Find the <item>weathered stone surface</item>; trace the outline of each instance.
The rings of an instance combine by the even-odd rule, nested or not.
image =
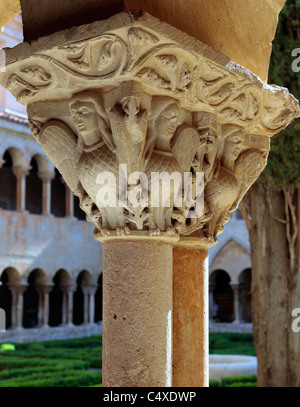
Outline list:
[[[126,10],[143,10],[185,32],[229,56],[231,60],[245,67],[258,76],[265,82],[267,81],[269,62],[271,51],[271,43],[274,37],[277,25],[277,17],[286,0],[186,0],[125,0]]]
[[[1,0],[0,5],[0,29],[4,26],[8,24],[13,18],[19,14],[21,10],[20,5],[20,0]]]
[[[103,274],[103,386],[112,387],[171,387],[172,377],[172,246],[161,242],[149,241],[112,241],[104,243]]]
[[[175,246],[173,250],[173,374],[172,387],[208,387],[208,382],[208,283],[208,250],[197,249]]]
[[[276,133],[299,115],[298,102],[283,88],[266,85],[257,77],[208,46],[147,14],[121,13],[106,21],[90,24],[45,37],[30,45],[25,43],[7,52],[7,70],[0,80],[23,103],[28,105],[28,113],[34,136],[63,175],[67,184],[80,199],[82,208],[96,227],[95,236],[102,240],[114,238],[142,238],[177,239],[182,236],[188,239],[201,239],[204,246],[212,245],[237,204],[264,168],[269,148],[269,137]],[[128,172],[141,171],[145,174],[146,180],[126,181],[119,191],[112,193],[116,199],[135,191],[135,186],[142,195],[145,189],[143,185],[153,172],[182,173],[192,171],[193,188],[190,202],[179,203],[175,198],[184,196],[182,186],[170,194],[168,206],[161,200],[156,208],[151,199],[155,194],[151,188],[146,192],[147,202],[137,207],[127,200],[124,205],[102,205],[98,197],[105,195],[106,187],[101,190],[97,176],[109,171],[114,179],[120,181],[123,176],[118,167],[127,164]],[[196,173],[204,173],[203,183],[205,200],[202,214],[197,213],[194,200],[202,195]]]

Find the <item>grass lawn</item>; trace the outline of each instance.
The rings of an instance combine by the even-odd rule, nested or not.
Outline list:
[[[102,383],[102,374],[100,370],[102,366],[102,338],[99,336],[94,337],[65,340],[27,343],[21,344],[15,344],[16,350],[12,351],[0,352],[0,387],[67,387],[90,386]]]
[[[256,356],[255,351],[253,339],[253,334],[226,333],[209,333],[209,354],[228,354]]]
[[[85,338],[15,344],[15,351],[0,352],[0,387],[73,387],[85,386],[101,387],[102,375],[100,370],[102,366],[102,336]],[[252,334],[221,333],[210,333],[209,338],[209,348],[210,354],[226,354],[255,355],[253,340]],[[246,378],[225,378],[222,382],[210,381],[210,386],[237,387],[256,386],[256,376]]]

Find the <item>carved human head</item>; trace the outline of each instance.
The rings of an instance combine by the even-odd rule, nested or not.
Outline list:
[[[69,104],[69,109],[75,125],[78,131],[78,135],[82,137],[85,144],[89,145],[101,140],[101,129],[105,113],[100,96],[96,93],[88,92],[83,92],[83,93],[74,95],[71,100]]]
[[[166,138],[171,139],[177,127],[179,115],[180,111],[178,102],[176,100],[169,98],[159,97],[152,102],[151,111],[151,121],[156,133],[156,137],[162,137]]]
[[[223,155],[229,159],[235,161],[238,157],[241,151],[243,139],[244,139],[244,135],[242,129],[232,126],[228,129],[226,136],[224,144]]]

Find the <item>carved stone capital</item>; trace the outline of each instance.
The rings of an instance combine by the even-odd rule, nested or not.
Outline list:
[[[54,179],[55,175],[53,172],[47,171],[39,171],[38,174],[39,178],[41,179],[43,183],[49,183]]]
[[[181,239],[190,244],[199,240],[204,247],[214,244],[218,235],[243,196],[265,167],[269,148],[269,138],[283,128],[300,113],[297,101],[286,89],[264,84],[260,79],[222,54],[189,36],[145,13],[121,13],[105,21],[101,21],[79,27],[74,31],[66,30],[38,40],[30,45],[26,43],[6,52],[7,66],[6,73],[0,76],[0,82],[13,93],[20,102],[28,105],[28,115],[33,135],[62,174],[68,186],[80,200],[80,205],[96,228],[94,234],[97,239],[162,239],[175,242]],[[174,177],[173,188],[169,193],[159,178],[163,174]],[[174,174],[179,174],[181,184]]]
[[[13,166],[12,169],[13,173],[16,177],[18,179],[24,179],[28,175],[31,168],[30,166],[23,165],[19,165],[17,166]]]

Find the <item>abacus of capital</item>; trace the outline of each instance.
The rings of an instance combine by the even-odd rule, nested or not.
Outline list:
[[[104,21],[100,21],[40,38],[31,44],[25,43],[6,51],[6,72],[1,74],[0,81],[19,101],[27,106],[29,120],[33,135],[60,172],[68,186],[78,198],[88,220],[95,225],[94,237],[104,244],[103,285],[103,386],[208,386],[208,315],[209,299],[207,250],[211,246],[241,199],[265,167],[269,148],[269,138],[299,116],[299,105],[286,89],[264,84],[260,79],[222,54],[173,27],[143,12],[122,12]],[[133,205],[130,198],[122,206],[106,207],[97,204],[97,196],[103,196],[107,187],[96,182],[99,173],[108,173],[117,180],[123,179],[118,164],[126,164],[129,172],[143,173],[148,181],[152,172],[168,174],[190,172],[194,181],[197,172],[204,172],[204,208],[200,216],[192,204],[175,205],[175,197],[185,194],[179,187],[170,192],[170,205],[152,206],[150,198],[147,205],[141,204],[144,190],[140,177],[135,183],[127,183],[115,193],[117,201],[124,194],[139,196],[140,206]],[[93,296],[93,286],[84,294]],[[86,298],[85,309],[87,315],[88,303]],[[150,188],[147,197],[154,193]],[[193,199],[198,194],[193,190]]]

